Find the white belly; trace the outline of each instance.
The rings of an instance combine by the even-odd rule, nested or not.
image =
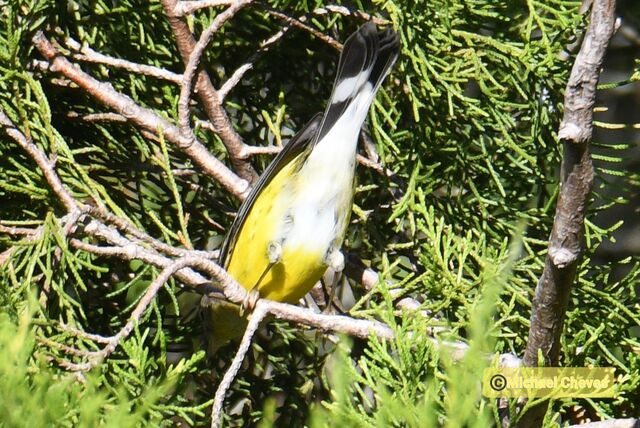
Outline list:
[[[315,146],[299,171],[295,182],[297,187],[287,193],[285,205],[290,207],[288,215],[280,226],[278,235],[284,248],[301,248],[326,255],[329,250],[338,249],[342,243],[351,212],[354,189],[355,159],[358,135],[372,97],[371,90],[360,93],[327,134]]]
[[[340,141],[343,148],[336,153],[336,144],[317,144],[298,174],[297,188],[290,193],[297,196],[288,199],[289,207],[287,219],[282,225],[280,234],[283,238],[282,247],[299,248],[325,256],[329,250],[338,248],[342,243],[350,214],[354,188],[355,158],[355,136],[353,142]]]

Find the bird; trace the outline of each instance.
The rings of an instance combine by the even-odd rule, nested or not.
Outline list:
[[[379,31],[374,23],[368,21],[346,40],[339,61],[331,96],[324,112],[316,114],[283,148],[265,170],[242,204],[223,242],[218,262],[240,284],[249,292],[262,298],[288,303],[295,303],[307,293],[330,267],[336,272],[342,271],[345,263],[341,248],[349,223],[355,189],[355,173],[358,137],[378,89],[398,58],[400,48],[399,35],[391,28]],[[210,308],[206,323],[211,327],[215,350],[243,332],[243,323],[236,323],[237,309],[230,304],[214,305],[206,297],[202,306]]]

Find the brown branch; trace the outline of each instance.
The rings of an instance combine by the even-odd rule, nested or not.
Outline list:
[[[132,236],[140,241],[150,245],[156,250],[165,254],[176,257],[186,256],[187,252],[192,255],[197,255],[205,258],[216,259],[218,251],[209,251],[189,250],[174,247],[156,239],[147,234],[136,227],[126,219],[112,214],[101,208],[93,207],[88,211],[91,215],[115,226],[120,230]]]
[[[78,203],[64,186],[54,169],[54,165],[38,147],[33,142],[30,137],[25,136],[12,122],[2,109],[0,112],[0,124],[4,129],[7,135],[17,142],[29,155],[36,163],[42,172],[47,182],[52,190],[58,197],[65,207],[70,212],[79,209],[80,205]]]
[[[395,176],[395,173],[392,171],[383,167],[380,163],[374,161],[362,155],[358,154],[356,157],[357,162],[362,165],[375,171],[380,174],[388,177]],[[247,157],[251,156],[269,154],[275,154],[279,153],[283,148],[279,146],[251,146],[247,145],[245,148],[245,152]]]
[[[367,338],[372,334],[383,340],[389,340],[394,337],[393,332],[385,325],[376,321],[359,320],[346,316],[316,314],[307,309],[275,302],[261,303],[278,318],[308,325],[326,331],[336,331],[362,338]],[[73,248],[104,256],[114,256],[126,260],[138,259],[169,270],[174,265],[172,260],[153,251],[145,248],[125,238],[116,231],[97,221],[92,221],[83,229],[87,234],[103,239],[115,246],[103,247],[83,242],[78,239],[73,239],[69,242]],[[210,261],[202,259],[202,255],[210,257],[209,253],[196,252],[188,250],[177,249],[154,239],[140,231],[125,220],[95,208],[90,213],[113,224],[122,230],[170,255],[198,257],[201,262],[200,268],[212,273],[224,286],[225,294],[229,300],[239,303],[243,301],[246,294],[242,288],[219,267]],[[121,339],[127,335],[130,330],[124,330],[120,334],[108,339],[109,343],[89,363],[77,365],[70,363],[65,366],[73,370],[88,370],[114,350]],[[197,287],[207,282],[207,278],[186,267],[171,273],[184,283],[193,287]],[[439,342],[433,339],[435,345],[442,345],[453,350],[454,358],[460,358],[466,350],[466,345],[461,343]],[[373,271],[365,270],[362,277],[368,288],[372,288],[378,277]]]
[[[318,314],[308,309],[288,304],[269,301],[267,307],[270,313],[282,320],[287,320],[317,328],[324,331],[344,333],[356,337],[365,339],[373,335],[382,340],[391,340],[394,336],[392,330],[384,324],[377,321],[362,320],[342,315],[328,315]],[[126,260],[138,259],[159,267],[166,268],[172,264],[174,260],[156,253],[122,237],[118,232],[96,221],[92,221],[83,229],[87,234],[105,240],[114,246],[104,247],[86,243],[73,238],[70,242],[71,246],[94,254],[117,257]],[[183,257],[188,257],[193,260],[192,265],[199,270],[212,276],[216,281],[217,285],[224,290],[224,295],[229,301],[240,304],[245,301],[247,293],[231,276],[214,262],[201,256],[196,251],[194,256],[192,250],[185,250]],[[207,278],[189,268],[185,267],[175,272],[176,277],[187,286],[195,287],[210,282]],[[433,338],[434,344],[457,350],[465,349],[466,345],[461,343],[441,342]]]
[[[275,10],[267,10],[268,13],[286,22],[290,25],[306,31],[335,49],[339,51],[342,50],[342,44],[333,38],[321,32],[304,23],[308,19],[304,16],[299,18],[294,18]]]
[[[559,362],[561,334],[570,293],[584,249],[584,220],[594,176],[594,170],[590,154],[590,143],[592,138],[593,110],[600,71],[609,41],[614,32],[615,18],[615,0],[595,0],[592,7],[591,20],[580,50],[575,60],[565,93],[565,111],[557,137],[563,144],[564,151],[559,195],[544,268],[536,289],[532,304],[531,325],[523,361],[526,366],[537,366],[539,352],[547,366],[556,366]],[[533,408],[522,417],[519,426],[540,426],[546,409],[546,402]]]
[[[73,119],[80,119],[89,122],[118,122],[123,123],[128,121],[124,116],[114,113],[103,113],[81,114],[77,112],[71,111],[66,113],[66,117]]]
[[[152,265],[162,268],[166,268],[171,264],[173,260],[154,251],[146,248],[124,237],[112,228],[108,227],[97,221],[92,221],[85,227],[84,232],[91,236],[95,237],[112,245],[108,247],[95,245],[84,242],[78,239],[71,239],[70,242],[71,247],[97,255],[115,257],[128,261],[133,260],[141,260]],[[196,288],[209,282],[209,279],[189,268],[185,268],[175,273],[176,277],[184,284],[190,287]]]
[[[290,23],[268,39],[262,42],[258,51],[246,62],[235,70],[231,77],[221,86],[218,92],[221,101],[227,96],[231,89],[236,86],[245,73],[253,68],[254,64],[261,55],[268,50],[268,48],[279,40],[294,26],[310,32],[315,36],[320,38],[334,47],[339,46],[339,43],[333,39],[304,24],[308,17],[304,16],[297,19],[289,17],[276,11],[270,11],[270,13]],[[318,8],[311,12],[315,15],[324,15],[330,13],[337,13],[346,16],[354,16],[381,25],[388,24],[388,21],[381,19],[360,11],[351,11],[347,8],[343,6],[328,5],[323,8]],[[247,155],[251,154],[250,150]]]
[[[7,226],[2,223],[6,223],[0,220],[0,233],[4,233],[8,235],[18,236],[23,235],[31,236],[37,233],[40,228],[39,227],[33,228],[29,228],[14,226]]]
[[[71,38],[67,38],[65,44],[70,48],[81,53],[71,56],[77,60],[81,61],[101,64],[123,69],[138,74],[145,75],[172,82],[176,84],[180,84],[182,80],[182,76],[162,68],[143,64],[139,64],[129,61],[108,56],[95,51],[87,46],[83,46],[78,42]]]
[[[206,48],[214,34],[243,7],[249,4],[253,0],[237,0],[233,5],[229,7],[223,12],[217,15],[213,22],[203,32],[197,42],[193,47],[185,66],[185,70],[183,74],[180,94],[178,102],[178,113],[180,128],[182,133],[190,138],[194,138],[189,119],[190,112],[189,107],[190,96],[192,88],[192,84],[198,70],[201,58]]]
[[[205,112],[210,121],[215,126],[215,131],[221,139],[228,151],[233,168],[246,180],[252,182],[257,179],[257,174],[245,157],[243,152],[244,146],[242,139],[235,130],[222,104],[222,99],[205,71],[199,70],[196,81],[195,89]],[[187,65],[194,49],[196,42],[187,22],[183,17],[174,13],[178,0],[161,0],[164,9],[175,37],[178,48],[184,64]]]
[[[218,181],[232,193],[241,199],[245,197],[248,190],[248,182],[238,177],[208,151],[201,142],[183,136],[178,128],[151,110],[139,106],[131,98],[118,92],[109,84],[98,81],[72,64],[58,52],[56,48],[47,39],[40,30],[33,38],[34,45],[47,60],[52,64],[53,70],[62,74],[103,104],[111,108],[139,127],[153,133],[160,131],[167,140],[178,147],[209,175]]]
[[[589,147],[592,135],[592,110],[595,102],[596,88],[601,67],[609,40],[613,34],[615,15],[615,0],[595,0],[593,7],[590,24],[580,51],[576,58],[567,87],[565,97],[565,112],[557,137],[563,142],[564,152],[559,196],[544,269],[537,287],[533,303],[530,334],[524,359],[526,366],[537,366],[539,349],[548,366],[558,363],[560,337],[569,294],[584,247],[584,218],[594,174]]]

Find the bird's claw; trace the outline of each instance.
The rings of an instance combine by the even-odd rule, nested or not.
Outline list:
[[[258,290],[254,289],[248,291],[246,296],[243,300],[240,307],[240,315],[243,316],[245,311],[250,312],[254,309],[260,297]]]

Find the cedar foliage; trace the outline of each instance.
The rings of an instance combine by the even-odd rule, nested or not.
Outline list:
[[[587,25],[578,1],[420,0],[353,2],[347,6],[388,19],[401,36],[402,54],[371,110],[365,131],[390,176],[359,166],[355,204],[345,250],[382,274],[379,286],[369,293],[354,281],[342,286],[351,316],[380,319],[392,327],[398,336],[393,342],[330,340],[305,328],[272,321],[261,331],[226,401],[227,424],[342,426],[485,426],[499,423],[495,402],[482,398],[478,386],[487,353],[522,353],[526,343],[532,294],[542,269],[554,211],[561,154],[555,136],[561,118],[563,94],[575,51],[570,48]],[[0,407],[1,419],[9,426],[27,425],[26,415],[39,408],[30,426],[94,424],[207,426],[212,395],[236,347],[226,346],[212,362],[202,352],[202,326],[192,310],[199,297],[172,280],[160,293],[133,334],[80,385],[60,366],[71,358],[60,345],[96,350],[97,344],[63,332],[60,323],[103,335],[115,334],[159,269],[136,261],[126,263],[69,248],[59,224],[64,211],[31,158],[0,131],[0,217],[4,225],[46,228],[40,239],[31,241],[6,233],[0,234],[0,251],[5,251],[0,270],[1,348],[0,389],[16,400]],[[11,0],[0,6],[0,108],[55,161],[61,180],[78,200],[101,205],[171,245],[215,250],[239,203],[216,182],[198,171],[175,147],[151,141],[131,124],[84,121],[75,116],[105,112],[105,108],[75,87],[56,84],[60,76],[32,65],[39,56],[30,39],[39,28],[60,42],[68,36],[104,54],[181,73],[183,66],[160,3],[131,0],[66,1]],[[638,177],[621,167],[630,145],[603,141],[593,144],[598,167],[593,206],[586,231],[587,251],[573,290],[562,342],[563,366],[614,366],[624,378],[617,399],[552,401],[546,422],[577,421],[580,413],[594,419],[640,415],[640,366],[638,334],[637,256],[602,264],[591,261],[600,244],[620,225],[601,227],[593,219],[627,200],[637,189]],[[328,100],[339,52],[302,30],[293,29],[259,59],[225,101],[233,125],[247,143],[258,146],[284,142]],[[210,44],[203,64],[218,87],[272,35],[285,25],[270,10],[296,17],[308,16],[307,24],[342,41],[363,22],[359,17],[312,13],[322,2],[271,0],[250,5],[223,27]],[[82,69],[174,122],[177,118],[177,85],[98,64],[81,63]],[[425,331],[443,326],[442,339],[468,341],[471,349],[461,363],[453,363],[446,351],[434,349]],[[419,300],[430,318],[395,311],[387,285]],[[224,147],[216,135],[199,126],[197,135],[218,158],[226,160]],[[198,11],[188,22],[198,35],[218,13],[215,8]],[[623,196],[610,199],[601,194],[613,177]],[[254,157],[255,168],[262,172],[271,156]],[[610,274],[620,263],[627,266],[623,275]],[[628,82],[640,76],[637,62]],[[193,118],[206,118],[194,108]]]

